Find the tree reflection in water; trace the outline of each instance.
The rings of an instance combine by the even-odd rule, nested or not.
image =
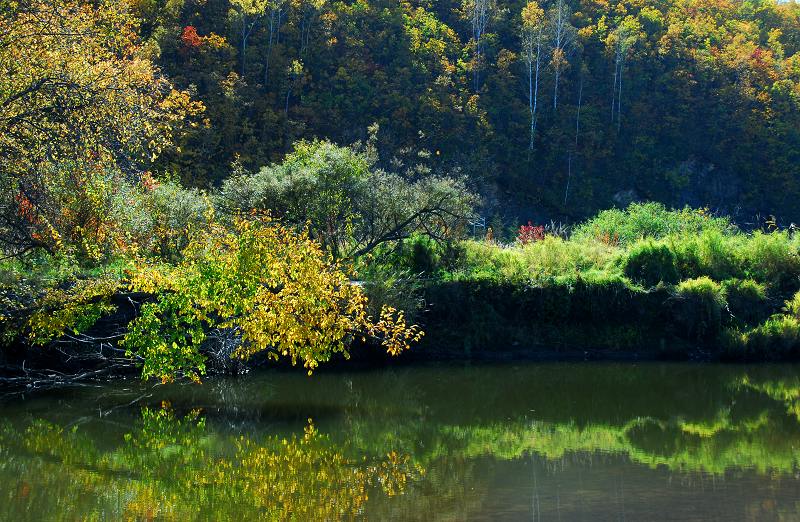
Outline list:
[[[406,456],[391,452],[376,458],[350,458],[325,435],[319,433],[311,419],[301,435],[285,438],[271,437],[255,440],[242,436],[219,440],[207,430],[205,421],[196,410],[180,419],[166,404],[160,409],[143,409],[139,426],[125,435],[123,443],[116,448],[104,450],[77,429],[66,429],[45,421],[35,421],[23,430],[17,430],[6,424],[0,433],[2,483],[9,484],[12,476],[20,479],[7,500],[2,518],[11,519],[17,514],[27,518],[32,512],[49,519],[202,519],[225,520],[272,519],[326,520],[352,517],[359,513],[371,494],[393,495],[402,494],[408,482],[416,479],[423,471]]]
[[[52,398],[7,409],[0,431],[0,519],[203,519],[226,520],[273,519],[324,520],[359,518],[411,520],[538,517],[652,519],[669,510],[677,518],[800,518],[800,440],[800,378],[795,368],[753,367],[532,365],[528,367],[423,368],[347,375],[321,374],[309,379],[284,373],[213,382],[201,387],[165,387],[148,408],[117,411],[113,426],[107,419],[74,426],[74,416],[96,409],[97,396],[63,399],[75,413],[57,411]],[[175,399],[159,405],[159,396]]]

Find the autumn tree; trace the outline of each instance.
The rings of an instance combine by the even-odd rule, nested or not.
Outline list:
[[[146,57],[136,33],[137,24],[122,4],[102,2],[98,4],[74,0],[34,0],[30,2],[4,2],[0,11],[0,164],[2,191],[0,198],[0,239],[6,252],[17,254],[38,246],[54,253],[66,242],[103,243],[111,233],[106,204],[115,184],[115,177],[132,178],[173,141],[175,130],[189,114],[200,112],[202,105],[191,101],[187,93],[175,90],[155,65]],[[92,245],[77,245],[92,257],[96,256]]]
[[[294,232],[266,217],[237,218],[232,229],[217,225],[199,233],[186,249],[183,262],[176,266],[141,266],[130,283],[134,290],[157,295],[156,301],[142,306],[141,313],[132,323],[123,343],[131,355],[143,359],[143,376],[171,380],[182,375],[197,380],[205,370],[206,357],[213,352],[219,357],[245,359],[264,352],[272,359],[287,358],[294,364],[300,362],[310,372],[339,352],[347,356],[352,341],[361,338],[374,338],[392,355],[397,355],[423,336],[416,326],[406,324],[403,312],[385,306],[377,318],[368,317],[366,310],[367,300],[359,286],[351,284],[346,275],[306,232]]]
[[[552,49],[550,64],[553,70],[554,76],[554,84],[553,105],[555,111],[558,105],[558,94],[560,77],[563,71],[569,64],[568,60],[575,47],[577,32],[571,21],[572,12],[566,0],[557,0],[551,8],[549,12],[549,20]]]
[[[528,102],[530,117],[530,130],[529,149],[533,148],[536,129],[539,80],[540,69],[545,41],[546,21],[544,12],[535,0],[528,3],[522,10],[522,55],[525,62],[528,80]]]

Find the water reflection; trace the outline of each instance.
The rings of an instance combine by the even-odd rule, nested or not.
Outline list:
[[[407,456],[392,452],[374,459],[352,459],[309,423],[300,436],[251,439],[244,436],[226,439],[217,437],[207,429],[204,419],[195,411],[180,419],[167,405],[158,410],[143,409],[137,429],[124,435],[122,445],[112,448],[101,449],[91,437],[77,429],[68,429],[43,421],[34,421],[21,431],[6,423],[0,432],[4,462],[1,467],[3,484],[9,486],[16,481],[4,509],[4,519],[25,518],[33,514],[48,519],[193,519],[236,520],[266,518],[277,519],[325,520],[352,516],[360,512],[372,492],[392,496],[402,493],[407,483],[420,475],[421,471]]]
[[[144,392],[141,383],[116,384],[101,390],[76,390],[5,402],[1,407],[5,418],[0,431],[0,519],[274,519],[325,520],[357,517],[412,520],[516,519],[607,520],[741,520],[800,519],[800,375],[797,368],[669,365],[555,365],[455,367],[420,367],[356,373],[321,373],[310,379],[292,373],[271,372],[242,379],[213,380],[202,386],[165,386],[150,390],[136,406],[122,407]]]

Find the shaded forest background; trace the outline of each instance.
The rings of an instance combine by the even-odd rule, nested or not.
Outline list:
[[[623,206],[635,199],[654,199],[672,206],[710,207],[743,222],[757,214],[773,214],[785,221],[800,219],[800,10],[795,3],[713,0],[554,0],[540,5],[518,1],[256,0],[137,0],[133,13],[142,20],[142,35],[157,62],[177,86],[188,90],[206,105],[205,122],[184,137],[178,149],[161,157],[158,169],[173,172],[186,184],[201,187],[218,184],[230,174],[232,162],[251,170],[281,160],[298,138],[325,137],[344,144],[367,139],[370,124],[379,123],[381,146],[387,162],[418,161],[407,156],[420,149],[434,170],[464,172],[486,200],[485,216],[516,225],[529,219],[575,220],[612,205]],[[533,73],[537,55],[540,73]]]

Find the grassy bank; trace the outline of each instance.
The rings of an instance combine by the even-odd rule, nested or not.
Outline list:
[[[800,357],[800,236],[788,230],[742,230],[729,220],[694,210],[670,211],[657,204],[634,204],[625,210],[608,210],[566,233],[552,234],[543,229],[531,233],[523,227],[517,240],[510,243],[487,240],[469,240],[445,246],[421,239],[410,241],[387,256],[387,265],[423,275],[426,312],[422,315],[428,334],[424,351],[484,353],[496,350],[602,350],[612,352],[642,352],[653,356],[682,357],[693,355],[716,359],[786,359]]]
[[[359,319],[390,331],[386,311],[405,310],[397,319],[397,326],[419,324],[426,332],[421,344],[409,352],[409,358],[659,358],[717,360],[787,360],[800,358],[800,236],[792,230],[743,230],[728,219],[693,210],[670,211],[657,204],[635,204],[624,210],[610,210],[570,229],[523,226],[515,240],[471,239],[436,241],[423,235],[384,244],[367,255],[333,264],[339,282],[326,286],[335,305],[339,289],[359,291]],[[219,240],[202,235],[180,251],[181,260],[174,264],[134,263],[131,259],[110,257],[89,267],[43,254],[0,263],[0,280],[5,313],[1,323],[5,346],[0,356],[0,366],[26,372],[5,379],[11,383],[28,379],[32,368],[56,369],[67,375],[126,373],[136,371],[156,356],[169,359],[176,351],[204,371],[245,372],[247,363],[232,355],[253,345],[239,336],[236,326],[244,323],[256,337],[268,327],[281,334],[286,328],[246,322],[263,316],[242,312],[262,309],[255,302],[264,283],[256,277],[246,292],[239,274],[259,265],[247,260],[273,255],[276,248],[297,254],[302,245],[314,254],[318,267],[331,262],[317,242],[298,237],[274,223],[253,229],[281,240],[253,244],[249,227],[239,236],[226,231]],[[310,267],[311,259],[289,265],[287,279],[294,287],[283,286],[277,295],[307,296],[291,302],[327,303],[316,290],[309,290],[316,269],[300,274],[298,267]],[[324,331],[324,312],[312,311],[300,321],[285,307],[272,304],[267,310],[283,310],[301,334],[311,338]],[[383,360],[384,350],[373,345],[351,351],[358,358]],[[330,359],[329,344],[318,342],[322,362]],[[302,338],[291,345],[302,351],[309,345]],[[223,311],[239,323],[219,322]],[[343,343],[357,340],[343,328]],[[165,288],[152,290],[150,281],[161,281]],[[358,285],[342,285],[348,277],[360,280]],[[265,337],[262,344],[267,351],[275,347]],[[209,246],[225,243],[226,252]]]

